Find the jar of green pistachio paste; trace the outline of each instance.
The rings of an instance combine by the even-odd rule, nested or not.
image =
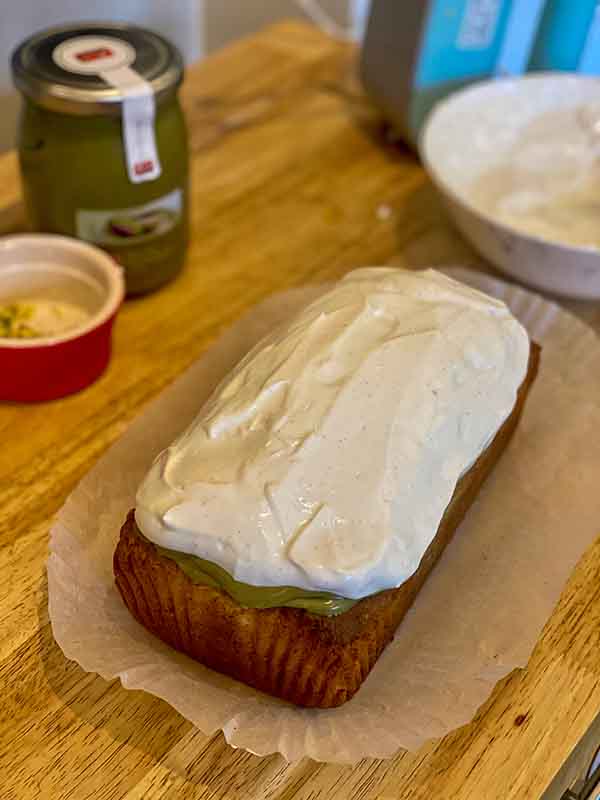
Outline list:
[[[104,248],[123,266],[129,295],[150,292],[175,277],[183,266],[188,234],[188,149],[185,123],[177,93],[183,77],[183,61],[177,49],[160,35],[131,25],[94,24],[54,28],[35,35],[21,44],[11,57],[14,82],[24,97],[18,135],[18,146],[24,195],[30,221],[34,230],[74,236]]]

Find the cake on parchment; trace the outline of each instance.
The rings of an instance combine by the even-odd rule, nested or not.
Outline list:
[[[339,706],[356,692],[395,630],[513,433],[537,370],[539,349],[504,304],[431,270],[417,273],[388,268],[367,268],[353,272],[260,343],[217,388],[190,427],[157,458],[139,490],[135,507],[124,524],[114,560],[116,583],[130,612],[147,628],[169,644],[210,667],[298,705],[325,707]]]

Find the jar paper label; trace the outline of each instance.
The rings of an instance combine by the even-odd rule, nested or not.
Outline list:
[[[135,60],[135,50],[130,44],[114,37],[80,36],[65,41],[54,49],[53,58],[56,64],[68,72],[99,76],[108,84],[118,89],[122,97],[122,123],[125,160],[130,181],[136,183],[154,180],[160,176],[161,168],[156,143],[154,122],[155,118],[155,99],[151,85],[130,66]]]
[[[76,213],[76,234],[78,238],[97,244],[108,249],[152,242],[170,231],[181,219],[183,200],[182,189],[176,189],[170,193],[144,205],[134,207],[113,209],[79,209]]]

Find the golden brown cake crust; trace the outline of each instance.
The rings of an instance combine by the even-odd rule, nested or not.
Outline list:
[[[345,613],[331,617],[319,616],[294,608],[255,609],[242,607],[223,591],[193,583],[172,560],[161,556],[152,544],[140,536],[131,510],[123,527],[114,557],[114,572],[117,586],[129,610],[140,623],[164,641],[202,663],[268,693],[302,706],[327,708],[341,705],[353,696],[392,637],[429,573],[446,546],[508,442],[519,420],[528,391],[536,376],[541,348],[532,344],[527,376],[519,390],[515,407],[488,447],[458,483],[435,536],[415,573],[399,587],[363,599]]]

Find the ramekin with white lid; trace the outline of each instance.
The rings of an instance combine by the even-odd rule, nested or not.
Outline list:
[[[0,238],[0,401],[30,402],[51,400],[79,391],[97,379],[105,369],[110,359],[113,322],[126,292],[122,270],[111,257],[97,247],[67,237],[52,235],[24,234]]]

